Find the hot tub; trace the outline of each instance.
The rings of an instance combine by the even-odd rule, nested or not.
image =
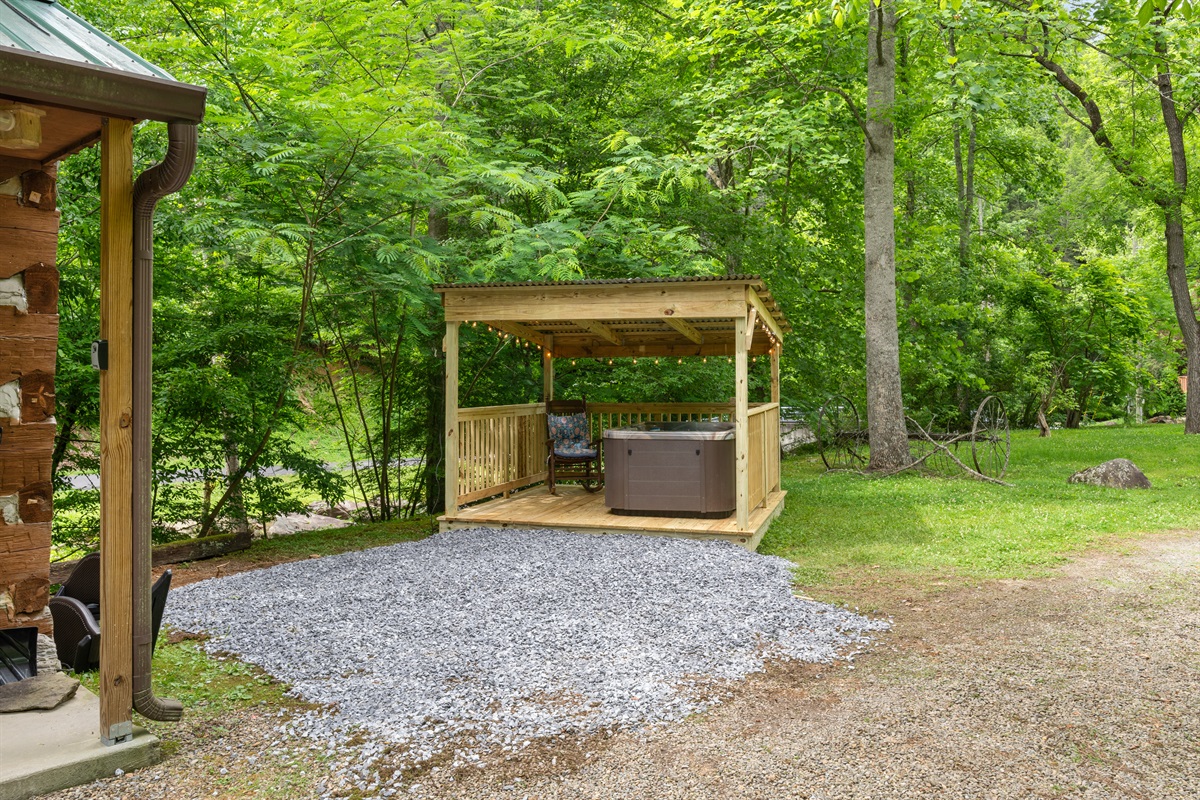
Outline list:
[[[722,518],[732,515],[736,507],[735,480],[735,427],[733,422],[652,422],[604,431],[605,502],[614,514]]]

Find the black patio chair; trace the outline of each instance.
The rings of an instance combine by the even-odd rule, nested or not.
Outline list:
[[[91,554],[83,559],[59,592],[50,599],[49,605],[54,624],[54,637],[59,660],[76,673],[95,670],[99,667],[100,647],[99,578],[99,554]],[[172,576],[172,570],[166,570],[151,588],[152,651],[156,644]],[[92,587],[91,574],[95,571],[96,605],[86,602],[90,597],[86,592]],[[77,584],[74,579],[79,570],[86,570]],[[80,596],[73,596],[72,591],[80,591]],[[85,565],[95,555],[94,561]]]
[[[603,475],[601,467],[601,439],[590,439],[591,433],[585,398],[581,400],[563,400],[546,402],[548,464],[547,481],[550,494],[556,494],[556,482],[563,479],[579,480],[588,493],[597,492],[603,482]]]

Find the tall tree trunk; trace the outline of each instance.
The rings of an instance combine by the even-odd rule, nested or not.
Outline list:
[[[251,535],[240,481],[230,489],[228,500],[228,506],[233,524],[233,531],[239,539],[244,539],[248,545]],[[223,443],[225,454],[227,476],[236,476],[241,469],[237,446],[230,435],[226,432]],[[210,516],[206,513],[206,519]]]
[[[976,139],[975,121],[973,112],[968,115],[966,150],[964,154],[962,122],[956,117],[953,124],[953,152],[956,175],[958,222],[958,302],[964,305],[970,302],[970,253],[971,223],[974,201],[974,182]],[[967,424],[971,421],[967,386],[959,380],[954,388],[961,422]],[[952,26],[947,33],[947,50],[950,57],[957,59],[956,32]],[[957,336],[960,348],[964,348],[969,330],[965,317],[957,326]],[[953,106],[957,112],[957,100]]]
[[[1189,289],[1186,270],[1186,251],[1182,207],[1187,185],[1187,165],[1183,123],[1179,116],[1174,97],[1170,63],[1170,51],[1163,26],[1166,12],[1160,10],[1152,25],[1157,64],[1155,81],[1164,125],[1169,140],[1173,174],[1173,191],[1162,195],[1145,176],[1138,173],[1128,159],[1118,154],[1106,131],[1102,113],[1094,98],[1068,74],[1061,65],[1034,48],[1029,56],[1053,75],[1058,83],[1075,98],[1086,114],[1086,119],[1076,117],[1088,130],[1113,167],[1137,189],[1148,193],[1154,191],[1153,199],[1164,213],[1164,233],[1167,255],[1167,274],[1175,311],[1186,353],[1189,376],[1200,375],[1200,324],[1197,320]],[[1186,434],[1200,433],[1200,380],[1191,380],[1188,385]]]
[[[1187,358],[1188,384],[1185,433],[1192,434],[1200,433],[1200,333],[1200,326],[1191,297],[1187,275],[1185,235],[1182,204],[1186,193],[1188,174],[1183,124],[1176,107],[1165,33],[1160,25],[1155,27],[1155,50],[1159,57],[1157,77],[1161,110],[1170,146],[1175,191],[1158,202],[1165,215],[1164,233],[1166,242],[1168,280],[1172,293],[1174,308],[1180,328]]]
[[[868,83],[864,177],[865,263],[865,321],[867,408],[870,455],[869,468],[873,470],[893,469],[908,463],[909,455],[900,376],[895,267],[894,162],[895,17],[894,0],[880,0],[879,6],[871,6],[868,39]]]

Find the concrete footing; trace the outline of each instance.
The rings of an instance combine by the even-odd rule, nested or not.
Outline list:
[[[53,710],[24,712],[0,715],[0,800],[22,800],[111,776],[118,769],[129,771],[158,762],[161,757],[158,739],[144,729],[135,726],[132,741],[106,747],[101,743],[99,729],[99,701],[95,695],[81,687],[74,697]]]

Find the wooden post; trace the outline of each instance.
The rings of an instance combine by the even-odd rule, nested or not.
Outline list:
[[[780,362],[782,343],[776,343],[772,348],[770,355],[771,363],[771,402],[781,404],[780,377]],[[781,447],[782,406],[776,410],[776,421],[775,430],[771,432],[774,437],[774,445],[777,449]],[[781,491],[782,469],[780,465],[776,480],[770,490],[775,491]]]
[[[776,403],[780,403],[780,363],[781,345],[777,344],[772,347],[770,352],[771,372],[771,402]]]
[[[444,345],[446,357],[445,398],[445,454],[444,458],[445,478],[445,513],[452,516],[457,510],[459,454],[458,419],[459,387],[459,322],[447,322]]]
[[[132,735],[132,497],[132,304],[133,268],[132,203],[132,121],[107,117],[101,124],[100,339],[107,341],[107,369],[100,372],[100,531],[101,577],[100,734],[105,745],[128,740]]]
[[[553,344],[553,337],[546,334],[544,343],[542,364],[543,368],[543,401],[548,402],[554,400],[554,367],[552,350]]]
[[[749,480],[748,469],[749,447],[748,412],[748,381],[747,320],[744,315],[735,319],[735,404],[736,488],[736,519],[738,528],[743,531],[749,530]]]

